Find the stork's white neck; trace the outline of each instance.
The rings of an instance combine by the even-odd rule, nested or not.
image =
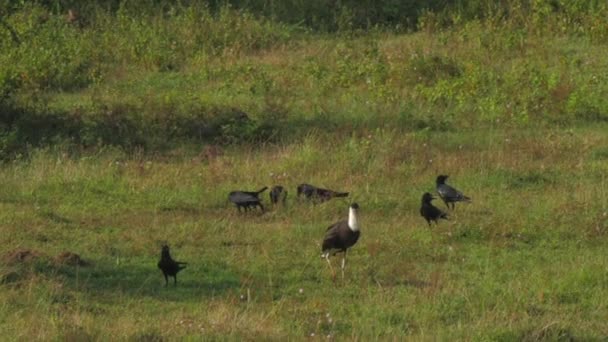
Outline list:
[[[349,228],[353,231],[358,231],[359,229],[359,223],[356,209],[350,208],[349,211],[348,224]]]

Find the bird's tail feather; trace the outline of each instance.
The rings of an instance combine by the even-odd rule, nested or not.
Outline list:
[[[269,188],[265,186],[266,187],[264,187],[256,192],[258,193],[258,194],[263,192]]]

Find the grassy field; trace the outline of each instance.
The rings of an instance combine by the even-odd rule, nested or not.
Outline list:
[[[263,0],[250,13],[236,5],[213,9],[188,5],[138,8],[137,2],[106,2],[120,7],[114,11],[89,3],[74,21],[66,18],[67,2],[0,3],[0,329],[7,340],[260,340],[341,339],[550,341],[557,340],[605,340],[608,336],[608,77],[606,4],[580,1],[463,1],[470,6],[418,13],[406,28],[365,24],[359,7],[344,7],[304,25],[287,1],[271,10],[294,15],[282,21],[260,10]],[[349,203],[361,205],[362,237],[350,252],[345,279],[334,282],[319,249],[327,226],[347,216]],[[450,174],[449,182],[474,200],[450,213],[450,219],[430,228],[419,214],[421,194],[434,191],[437,174]],[[264,192],[265,213],[239,213],[226,199],[231,190],[253,190],[277,184],[288,187],[288,205],[272,208]],[[304,182],[351,193],[349,197],[315,205],[295,200],[296,185]],[[164,280],[156,265],[164,242],[171,246],[173,258],[190,263],[175,286],[164,287]],[[60,262],[64,251],[80,254],[87,265],[75,266]],[[393,26],[393,16],[380,23]]]
[[[204,161],[191,157],[144,158],[111,151],[78,160],[44,150],[28,161],[11,163],[2,169],[1,242],[3,250],[30,249],[44,255],[34,261],[3,266],[1,328],[5,335],[16,338],[149,338],[202,337],[231,338],[303,338],[308,336],[363,339],[378,338],[528,340],[568,338],[592,339],[606,337],[608,308],[607,207],[608,137],[603,126],[595,128],[399,134],[386,130],[340,138],[328,135],[310,136],[298,144],[253,149],[227,148],[223,155]],[[346,215],[349,201],[357,201],[362,207],[362,238],[350,254],[345,281],[332,282],[328,267],[318,254],[325,228]],[[437,173],[450,173],[452,182],[473,198],[473,204],[457,206],[450,220],[430,229],[418,212],[421,193],[433,190]],[[226,201],[226,194],[232,189],[252,189],[274,184],[286,185],[291,194],[287,207],[275,208],[265,214],[239,214]],[[315,206],[294,201],[295,185],[304,181],[352,192],[351,198]],[[172,244],[174,258],[191,263],[180,275],[178,287],[166,287],[156,264],[162,241]],[[58,265],[51,258],[63,251],[76,252],[92,265],[78,268]]]

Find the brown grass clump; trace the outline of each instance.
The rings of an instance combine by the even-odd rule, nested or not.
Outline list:
[[[219,157],[221,157],[224,153],[223,149],[220,147],[216,145],[206,145],[196,158],[194,158],[195,161],[202,162],[206,161],[208,162],[214,160]]]

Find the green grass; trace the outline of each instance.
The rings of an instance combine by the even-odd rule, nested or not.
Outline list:
[[[598,1],[461,1],[449,7],[431,3],[377,1],[374,5],[344,1],[339,9],[319,3],[255,1],[223,7],[143,1],[81,5],[77,22],[66,21],[67,2],[0,2],[0,301],[0,329],[5,339],[158,341],[179,339],[242,340],[358,339],[363,340],[599,340],[608,337],[608,249],[608,135],[608,76],[606,6]],[[345,280],[334,283],[319,250],[326,227],[347,215],[348,204],[355,201],[362,206],[362,237],[350,253]],[[421,194],[432,191],[437,174],[450,174],[449,182],[474,199],[471,204],[459,204],[450,219],[430,228],[419,214]],[[226,201],[229,191],[255,189],[280,183],[290,191],[287,207],[270,208],[265,214],[240,214]],[[349,197],[314,206],[294,200],[296,184],[305,182],[352,193]],[[166,287],[156,264],[164,242],[170,243],[174,258],[190,263],[175,286]],[[55,257],[64,250],[80,254],[90,265],[77,267],[57,263]],[[31,250],[38,258],[24,262],[10,262],[14,250]]]
[[[227,7],[215,12],[203,6],[179,6],[153,14],[147,8],[132,14],[128,8],[85,12],[82,24],[69,24],[58,6],[50,9],[40,4],[21,5],[1,19],[19,34],[22,43],[11,41],[9,29],[0,29],[0,64],[0,109],[5,114],[0,127],[0,158],[9,159],[29,153],[28,148],[62,144],[90,147],[112,145],[127,149],[164,152],[191,144],[212,143],[216,144],[298,142],[311,131],[331,132],[396,127],[408,132],[424,129],[438,131],[480,128],[563,126],[606,122],[608,62],[605,57],[607,30],[595,19],[604,18],[608,9],[600,5],[582,6],[569,4],[537,2],[518,8],[516,0],[504,3],[510,14],[490,13],[494,7],[483,8],[480,20],[471,18],[447,25],[438,13],[426,13],[417,33],[406,34],[385,27],[367,31],[347,30],[332,34],[320,33]],[[248,121],[236,121],[234,113],[247,113]],[[550,9],[554,4],[562,9],[554,13]]]
[[[2,189],[0,222],[2,255],[20,247],[38,251],[48,256],[36,262],[2,266],[0,328],[7,338],[77,339],[206,337],[224,339],[302,339],[312,334],[343,339],[405,338],[418,339],[529,340],[566,338],[593,339],[606,337],[607,293],[607,219],[606,165],[598,159],[607,144],[604,125],[596,128],[521,130],[511,133],[499,130],[419,135],[380,129],[368,135],[339,136],[318,134],[296,144],[264,147],[245,152],[238,148],[227,148],[221,156],[204,162],[185,154],[169,158],[132,156],[110,151],[90,156],[73,157],[48,150],[37,153],[29,160],[12,162],[1,169]],[[327,226],[346,215],[349,201],[358,201],[362,208],[362,240],[351,250],[345,281],[332,282],[326,263],[319,257],[320,242]],[[437,173],[450,173],[452,183],[473,198],[473,204],[457,206],[450,220],[430,229],[418,213],[421,193],[432,190]],[[231,189],[254,189],[271,184],[287,185],[290,196],[287,208],[275,208],[264,214],[239,214],[225,199]],[[295,185],[304,181],[352,192],[351,198],[315,206],[294,201]],[[156,266],[161,242],[170,242],[175,258],[191,264],[180,274],[178,287],[164,288],[162,276]],[[65,250],[76,252],[93,265],[86,267],[56,266],[50,258]]]

